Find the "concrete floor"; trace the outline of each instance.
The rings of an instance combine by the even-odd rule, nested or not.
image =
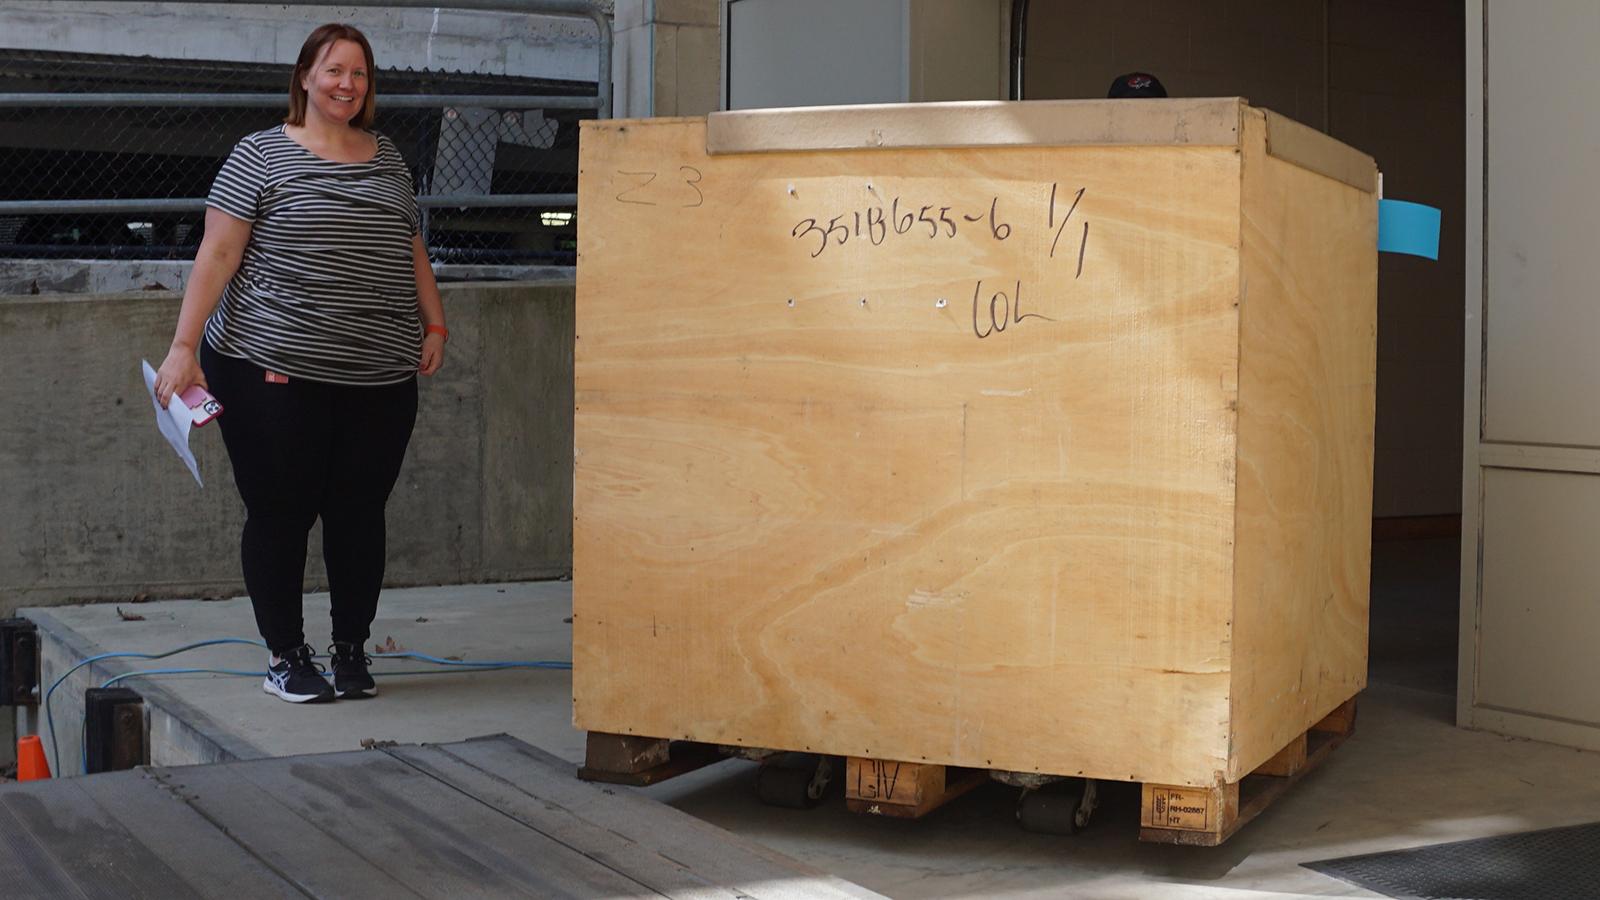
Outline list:
[[[1015,790],[990,784],[918,822],[853,816],[836,800],[808,813],[765,807],[754,796],[754,764],[728,761],[649,789],[645,794],[869,888],[903,898],[1005,897],[1184,898],[1376,895],[1299,867],[1312,860],[1592,821],[1600,808],[1600,755],[1453,727],[1456,609],[1454,540],[1378,544],[1374,558],[1372,684],[1362,699],[1357,733],[1319,769],[1221,848],[1205,849],[1137,844],[1137,794],[1132,785],[1109,785],[1093,828],[1071,839],[1024,833],[1012,821]],[[503,730],[577,763],[583,737],[569,726],[569,675],[554,670],[385,677],[376,701],[295,708],[263,695],[256,679],[174,676],[159,681],[217,728],[269,755],[351,749],[365,739],[439,743]],[[550,582],[387,591],[373,635],[422,652],[475,659],[569,659],[570,584]],[[124,622],[112,606],[54,608],[49,613],[103,649],[163,649],[208,636],[250,636],[254,624],[245,600],[161,602],[122,608],[146,618]],[[262,653],[237,646],[199,652],[163,664],[258,667]],[[306,607],[314,644],[325,639],[326,596],[312,596]]]

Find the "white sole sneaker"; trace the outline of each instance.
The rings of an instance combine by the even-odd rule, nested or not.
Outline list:
[[[264,692],[275,696],[287,702],[294,703],[309,703],[330,702],[334,700],[335,696],[331,688],[325,693],[311,694],[299,694],[291,693],[275,684],[269,676],[263,681],[262,688]]]

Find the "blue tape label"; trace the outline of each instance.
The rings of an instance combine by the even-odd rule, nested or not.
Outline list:
[[[1383,199],[1379,201],[1378,251],[1415,255],[1437,261],[1438,253],[1441,212],[1438,208],[1411,202]]]

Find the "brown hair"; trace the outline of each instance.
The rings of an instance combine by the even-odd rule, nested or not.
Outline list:
[[[375,117],[376,89],[376,76],[373,52],[366,36],[353,26],[340,23],[329,23],[316,28],[304,42],[290,77],[288,113],[284,121],[289,125],[304,125],[307,101],[307,93],[301,81],[311,71],[326,48],[341,39],[357,43],[363,51],[367,70],[367,86],[361,109],[350,125],[364,129],[371,125]]]

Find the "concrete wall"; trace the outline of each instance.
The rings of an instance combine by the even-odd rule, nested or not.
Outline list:
[[[243,62],[292,63],[310,29],[327,21],[344,21],[358,26],[369,36],[380,68],[436,69],[498,75],[528,76],[591,82],[597,77],[598,35],[589,19],[441,9],[390,9],[318,4],[101,3],[72,0],[8,0],[0,4],[0,47],[75,52]]]
[[[619,0],[615,3],[613,73],[615,88],[613,107],[616,118],[702,115],[719,109],[721,52],[718,0]]]
[[[243,516],[219,432],[209,425],[190,436],[207,487],[200,489],[157,432],[138,364],[142,356],[157,365],[170,341],[178,295],[160,291],[121,295],[0,298],[0,505],[0,617],[20,607],[117,598],[218,596],[242,593],[238,541]],[[443,293],[452,332],[445,369],[422,384],[419,418],[402,475],[389,506],[389,584],[408,585],[545,578],[570,574],[573,286],[566,283],[447,286]],[[307,589],[323,585],[319,532],[312,532]]]
[[[1461,448],[1462,319],[1459,306],[1464,286],[1463,236],[1465,160],[1464,18],[1461,4],[1452,0],[1414,0],[1404,5],[1368,0],[1231,0],[1227,3],[1194,3],[1189,0],[1148,0],[1139,4],[1034,3],[1029,6],[1025,90],[1027,99],[1103,97],[1114,75],[1139,69],[1157,74],[1172,96],[1240,96],[1320,129],[1374,156],[1385,176],[1385,195],[1438,206],[1444,211],[1440,261],[1380,254],[1378,388],[1374,514],[1381,517],[1453,514],[1460,511],[1459,473],[1439,461],[1458,458]]]

